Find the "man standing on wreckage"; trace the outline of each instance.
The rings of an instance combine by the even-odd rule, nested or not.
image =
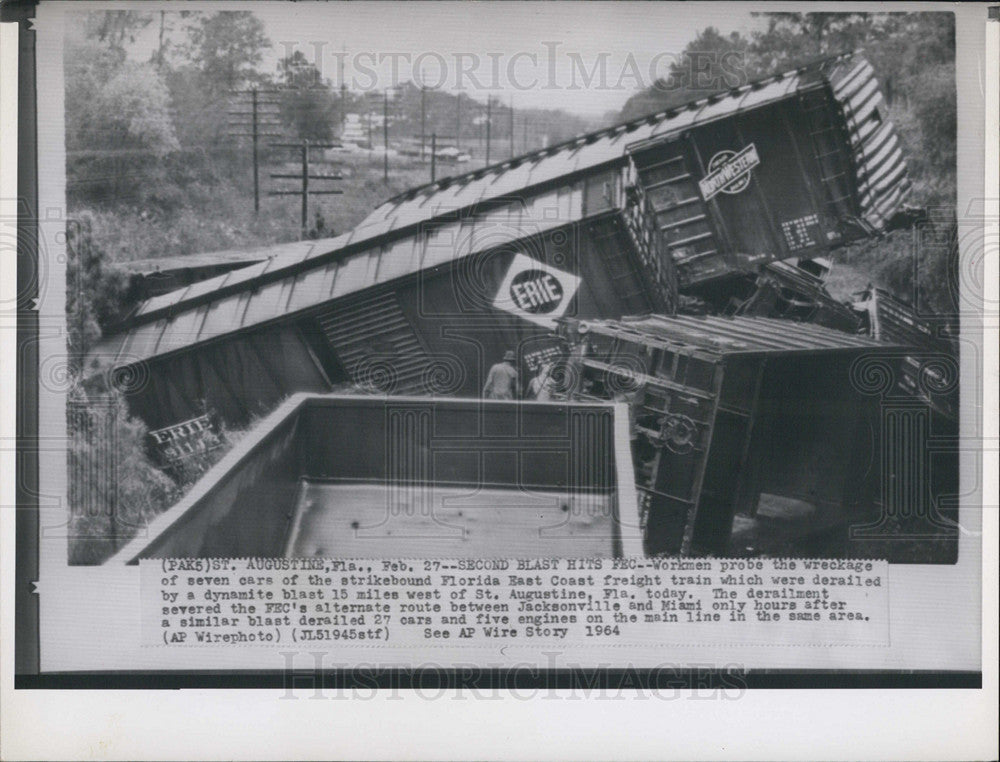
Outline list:
[[[484,385],[482,395],[484,399],[507,400],[516,399],[518,374],[514,365],[516,356],[512,350],[507,350],[504,355],[502,361],[493,365],[490,369],[487,379]]]

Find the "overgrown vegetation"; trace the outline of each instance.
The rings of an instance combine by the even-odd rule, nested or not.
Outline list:
[[[89,396],[78,383],[69,391],[67,405],[69,498],[68,555],[70,564],[100,564],[145,530],[149,521],[177,502],[211,466],[215,464],[243,435],[243,431],[223,429],[206,442],[206,451],[190,455],[167,472],[149,455],[146,425],[130,415],[123,394],[113,390]]]
[[[91,214],[94,237],[114,261],[156,258],[297,240],[301,235],[296,197],[269,197],[267,191],[291,186],[271,182],[270,172],[298,171],[297,157],[286,149],[268,149],[268,142],[303,139],[326,141],[338,137],[345,112],[374,117],[364,122],[373,148],[382,149],[382,92],[355,92],[335,87],[299,49],[280,60],[274,72],[262,71],[263,52],[274,47],[252,12],[176,12],[106,11],[86,14],[86,23],[68,30],[65,60],[66,95],[67,196],[70,215]],[[439,146],[454,144],[457,125],[461,147],[482,165],[485,102],[407,83],[393,90],[390,104],[391,144],[414,141],[423,127],[428,146],[432,132],[442,136]],[[382,155],[346,154],[335,158],[344,164],[343,195],[311,198],[309,206],[321,213],[329,229],[339,233],[351,229],[382,200],[429,179],[429,165],[407,156],[392,156],[388,182],[383,179]],[[558,110],[520,110],[513,141],[518,152],[572,137],[591,126],[587,120]],[[254,214],[249,98],[245,94],[252,87],[262,91],[261,122],[277,122],[260,141],[261,214]],[[509,105],[493,103],[492,161],[508,155],[511,143]],[[158,29],[158,43],[146,61],[136,60],[137,39]],[[438,178],[449,173],[449,166],[438,165]]]

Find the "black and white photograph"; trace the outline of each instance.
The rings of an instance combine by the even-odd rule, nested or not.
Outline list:
[[[996,668],[982,595],[995,594],[996,456],[997,75],[1000,21],[978,4],[582,2],[40,2],[4,5],[0,91],[5,108],[3,225],[5,350],[11,409],[4,419],[5,540],[17,688],[214,688],[267,689],[282,699],[343,697],[344,692],[460,687],[621,691],[708,688],[704,719],[762,688],[962,688],[973,703]],[[768,757],[914,758],[897,732],[856,750],[845,732],[821,748],[807,746],[804,726]],[[714,758],[761,747],[696,745],[692,725],[678,747],[636,745],[642,757]],[[523,758],[541,725],[503,749],[440,753],[451,758]],[[133,738],[90,747],[92,758],[146,758]],[[969,744],[995,736],[982,703],[965,715]],[[384,757],[389,739],[342,741],[337,753]],[[292,701],[274,710],[293,723],[334,709]],[[584,719],[571,749],[604,758]],[[970,744],[934,756],[980,758]]]
[[[145,556],[613,556],[629,534],[643,555],[883,558],[900,563],[955,563],[958,537],[958,449],[943,444],[957,436],[959,394],[957,297],[955,32],[952,14],[746,14],[742,29],[692,28],[685,47],[646,66],[601,55],[589,63],[567,49],[568,79],[527,88],[514,58],[492,67],[477,53],[454,72],[443,55],[393,54],[392,79],[335,39],[284,45],[276,21],[252,11],[103,10],[82,14],[65,37],[68,338],[70,349],[69,559],[74,564],[132,561]],[[629,447],[616,451],[610,427],[595,431],[574,405],[605,401],[627,405]],[[639,505],[623,505],[613,483],[618,463],[633,475]],[[294,416],[268,417],[298,392],[314,395]],[[548,86],[568,88],[574,97],[545,104]],[[448,398],[514,401],[477,408]],[[399,395],[435,398],[427,404],[394,401]]]

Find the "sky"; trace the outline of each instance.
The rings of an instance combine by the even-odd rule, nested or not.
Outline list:
[[[691,39],[706,26],[714,26],[724,33],[736,30],[745,35],[763,23],[751,17],[749,8],[719,3],[687,3],[682,5],[654,3],[473,2],[385,3],[300,2],[294,3],[255,3],[250,8],[263,23],[273,45],[261,67],[274,72],[278,58],[298,49],[338,86],[341,69],[351,90],[376,89],[420,77],[425,84],[485,101],[488,93],[521,107],[558,108],[589,117],[620,109],[628,98],[665,73]],[[158,25],[153,23],[137,43],[136,53],[146,58],[156,43]],[[216,6],[227,10],[242,7],[230,2]],[[205,8],[207,4],[185,5],[185,9]]]

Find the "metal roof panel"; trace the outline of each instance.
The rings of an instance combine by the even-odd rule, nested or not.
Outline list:
[[[238,297],[225,299],[210,303],[203,308],[205,317],[198,337],[199,341],[205,341],[213,338],[241,324],[250,295],[245,294]]]
[[[859,351],[887,347],[885,343],[816,325],[778,319],[753,317],[677,316],[648,315],[607,321],[587,321],[589,326],[598,333],[619,334],[637,341],[645,339],[657,344],[666,344],[679,351],[703,351],[720,357],[741,354],[781,354],[839,350]]]
[[[419,256],[419,250],[422,245],[419,235],[398,240],[388,245],[388,249],[382,256],[378,276],[378,282],[384,282],[405,275],[418,269],[414,264]]]
[[[250,299],[239,327],[246,327],[269,319],[277,314],[284,314],[284,300],[282,299],[283,281],[277,281],[262,286],[254,293]]]
[[[180,313],[175,319],[169,321],[155,349],[158,354],[170,352],[196,342],[198,333],[205,314],[200,310],[188,310]]]
[[[294,284],[290,297],[286,303],[286,312],[290,313],[299,311],[326,299],[327,293],[324,289],[329,268],[336,265],[329,265],[324,268],[318,268],[300,273],[294,277]]]
[[[354,255],[342,261],[331,291],[330,298],[335,298],[360,289],[365,286],[369,267],[370,252],[365,251]]]

